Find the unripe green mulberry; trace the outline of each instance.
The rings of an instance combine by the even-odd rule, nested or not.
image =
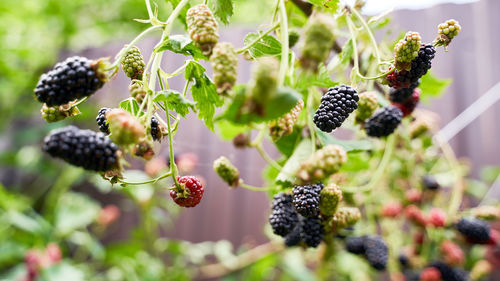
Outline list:
[[[360,123],[367,119],[371,117],[378,107],[378,100],[376,92],[365,92],[360,94],[359,95],[358,108],[356,112],[356,122]]]
[[[300,37],[300,33],[296,30],[292,30],[294,29],[290,30],[289,31],[289,37],[288,35],[289,47],[291,48],[296,45]]]
[[[106,119],[108,122],[109,129],[111,133],[109,137],[113,142],[119,145],[127,145],[136,144],[145,137],[145,129],[143,125],[133,116],[128,112],[122,109],[113,109],[106,112]]]
[[[247,89],[248,93],[247,95],[251,97],[253,101],[259,105],[264,105],[276,92],[278,84],[279,64],[276,58],[270,57],[262,57],[254,65],[252,69],[252,77],[248,84],[248,88]]]
[[[301,111],[303,110],[304,103],[301,99],[296,106],[289,112],[283,116],[278,119],[271,122],[270,125],[270,134],[273,140],[275,141],[284,136],[290,135],[293,131],[294,124],[296,123]]]
[[[452,39],[461,31],[461,27],[458,21],[454,20],[455,19],[450,19],[443,23],[439,24],[438,29],[438,35],[435,41],[437,47],[438,46],[448,46]]]
[[[132,81],[130,85],[129,86],[129,90],[131,97],[132,97],[140,104],[142,103],[147,94],[146,90],[144,88],[140,83]]]
[[[320,200],[319,207],[322,215],[329,217],[333,216],[333,215],[337,210],[339,204],[342,200],[342,192],[339,186],[332,183],[322,189],[320,193]]]
[[[238,186],[240,184],[239,171],[226,157],[222,156],[220,157],[214,161],[213,166],[215,172],[229,185],[234,188]]]
[[[121,65],[124,72],[129,78],[133,79],[137,79],[141,80],[144,72],[145,65],[143,57],[140,51],[136,46],[132,46],[123,59]]]
[[[421,46],[421,38],[418,32],[410,31],[406,33],[404,38],[402,39],[395,45],[394,50],[395,56],[396,68],[400,70],[411,70],[411,61],[418,56],[419,51]]]
[[[359,209],[354,207],[342,207],[338,209],[338,210],[333,216],[331,221],[334,229],[339,229],[348,227],[353,225],[359,221],[361,217],[361,214]]]
[[[218,25],[212,13],[208,7],[204,4],[199,4],[189,9],[187,12],[186,18],[188,29],[189,34],[192,40],[199,46],[205,56],[210,56],[214,47],[217,42],[219,37],[218,30]]]
[[[218,94],[223,95],[230,95],[231,90],[235,83],[237,78],[237,71],[238,59],[236,53],[232,44],[225,42],[220,42],[215,45],[212,55],[210,59],[213,70],[213,76],[216,87],[217,85],[217,90]]]
[[[347,154],[345,150],[341,147],[337,145],[327,145],[310,156],[310,157],[300,164],[300,168],[297,172],[297,177],[299,181],[304,183],[311,182],[316,182],[324,179],[337,172],[341,167],[347,160]]]
[[[45,104],[44,103],[41,109],[42,118],[49,123],[61,121],[67,117],[74,116],[80,114],[80,113],[79,109],[75,106],[73,106],[74,102],[70,102],[70,103],[63,105],[59,106],[49,107]]]
[[[335,37],[333,33],[334,27],[334,22],[332,17],[324,14],[316,14],[310,17],[305,27],[302,45],[301,48],[301,63],[304,68],[316,71],[319,64],[323,62],[328,58],[335,40]]]
[[[427,116],[420,114],[418,114],[412,124],[411,122],[409,128],[410,136],[413,138],[417,138],[429,132],[435,131],[437,128],[437,121],[431,116]]]

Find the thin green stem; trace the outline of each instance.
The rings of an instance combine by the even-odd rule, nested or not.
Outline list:
[[[148,13],[149,18],[151,19],[155,16],[154,15],[151,8],[150,1],[151,0],[145,0],[145,2]]]
[[[158,25],[154,25],[145,30],[141,33],[135,38],[124,48],[119,52],[115,58],[115,61],[110,66],[105,69],[106,71],[118,67],[118,66],[121,62],[123,58],[132,47],[140,40],[145,36],[152,31],[162,28],[164,26]],[[147,0],[145,1],[148,2]]]
[[[373,46],[374,50],[374,54],[376,58],[378,63],[380,64],[381,62],[380,54],[377,43],[373,34],[370,28],[365,20],[362,16],[356,9],[352,8],[351,11],[359,20],[367,33]]]
[[[359,75],[359,61],[356,38],[357,36],[354,29],[355,29],[354,24],[352,21],[353,20],[349,17],[347,17],[348,28],[349,30],[353,46],[353,53],[354,67],[352,71],[355,71],[357,75],[358,73]]]
[[[71,106],[74,107],[75,107],[81,104],[87,100],[88,98],[89,97],[85,97],[83,98],[75,103],[75,104]]]
[[[279,6],[280,14],[280,25],[281,47],[281,61],[279,75],[278,85],[283,87],[285,80],[288,69],[289,44],[288,31],[288,25],[287,14],[285,4],[285,0],[280,0]]]
[[[278,27],[279,25],[279,23],[275,23],[270,29],[263,33],[253,41],[249,44],[244,47],[237,50],[236,53],[241,54],[239,53],[243,53],[249,49],[256,44],[263,38]]]
[[[316,91],[312,88],[310,88],[309,91],[307,99],[307,123],[309,130],[311,138],[312,148],[312,152],[316,152],[316,133],[315,128],[313,124],[313,119],[309,117],[313,116],[312,115],[312,106],[314,91]]]
[[[390,162],[394,149],[395,143],[395,138],[394,134],[389,136],[387,140],[383,156],[375,172],[372,176],[369,182],[365,185],[357,187],[346,187],[341,190],[344,192],[349,193],[360,192],[358,191],[366,192],[370,192],[373,188],[373,187],[377,185],[382,178],[387,167]]]
[[[246,189],[253,191],[264,192],[269,190],[269,188],[265,187],[257,187],[243,183],[239,183],[241,184],[239,186]]]
[[[163,179],[170,176],[171,175],[171,171],[168,172],[154,179],[146,181],[140,182],[128,182],[124,180],[118,179],[118,183],[119,182],[123,184],[130,185],[141,185],[151,183],[155,183],[162,179]]]
[[[166,109],[166,120],[168,133],[169,143],[169,147],[170,165],[170,169],[171,175],[176,187],[180,187],[176,177],[176,170],[177,168],[175,162],[173,146],[173,139],[171,126],[170,122],[170,118],[168,115],[168,105],[165,101],[164,105]]]

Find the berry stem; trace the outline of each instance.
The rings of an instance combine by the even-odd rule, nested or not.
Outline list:
[[[155,183],[162,179],[163,179],[170,176],[171,175],[171,171],[168,171],[168,172],[154,179],[146,181],[140,182],[128,182],[124,180],[118,179],[118,183],[119,182],[123,184],[130,185],[139,185],[151,183]]]
[[[365,20],[362,16],[355,8],[351,8],[350,11],[358,18],[369,37],[371,42],[374,49],[374,54],[377,60],[377,63],[380,64],[381,62],[380,54],[377,43],[373,34],[373,33]]]
[[[395,138],[394,133],[387,138],[387,140],[383,156],[377,167],[375,172],[368,183],[362,186],[354,187],[346,187],[342,188],[342,191],[347,193],[364,192],[370,192],[374,186],[376,186],[383,176],[389,163],[392,156],[395,145]]]
[[[264,136],[265,132],[265,128],[259,130],[259,132],[255,139],[248,145],[251,147],[255,147],[263,159],[276,169],[280,170],[282,169],[281,165],[280,165],[271,158],[263,148],[262,143]]]
[[[312,149],[313,154],[316,150],[316,133],[315,128],[313,124],[313,118],[307,118],[307,123],[311,137]],[[309,88],[309,90],[307,100],[307,115],[308,117],[313,116],[312,105],[313,100],[313,96],[315,92],[314,88]]]
[[[275,23],[272,27],[262,34],[249,44],[244,47],[237,50],[236,53],[239,54],[243,53],[252,47],[259,42],[263,38],[278,27],[280,25],[279,22],[277,23]]]
[[[260,192],[269,191],[269,188],[267,187],[258,187],[250,185],[244,183],[240,183],[239,187],[240,185],[241,187],[252,191],[256,191]]]
[[[288,69],[288,58],[289,50],[288,25],[287,14],[284,0],[279,0],[280,20],[280,25],[281,47],[281,58],[279,76],[278,85],[283,87]]]
[[[88,95],[87,97],[85,97],[81,99],[71,106],[71,107],[75,107],[81,104],[87,100],[88,99]]]

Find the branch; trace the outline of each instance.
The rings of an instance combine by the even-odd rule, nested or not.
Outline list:
[[[282,242],[272,242],[272,241],[256,247],[230,260],[223,263],[220,263],[202,266],[199,270],[199,275],[205,279],[209,279],[216,278],[227,275],[231,273],[242,269],[254,263],[270,254],[280,252],[284,250],[285,248]]]

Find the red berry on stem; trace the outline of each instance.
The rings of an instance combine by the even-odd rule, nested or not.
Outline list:
[[[177,177],[177,179],[179,186],[174,188],[170,191],[170,195],[176,204],[183,207],[193,207],[200,203],[204,192],[204,189],[201,183],[196,177],[190,176],[183,176],[181,177]]]
[[[428,222],[435,227],[443,227],[445,226],[447,217],[445,212],[441,209],[437,208],[433,208],[429,213],[429,215]]]

